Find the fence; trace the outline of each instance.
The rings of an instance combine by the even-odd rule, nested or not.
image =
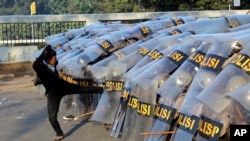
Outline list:
[[[99,14],[78,14],[56,15],[24,15],[2,16],[0,18],[0,46],[15,46],[36,45],[40,43],[44,43],[44,37],[60,33],[64,33],[69,29],[73,29],[82,27],[87,26],[96,22],[119,21],[131,21],[146,20],[156,18],[162,15],[167,14],[171,17],[180,16],[187,16],[191,15],[198,18],[207,17],[220,17],[224,15],[241,14],[246,14],[248,10],[225,10],[221,11],[189,11],[167,12],[150,12],[128,13],[121,13]]]

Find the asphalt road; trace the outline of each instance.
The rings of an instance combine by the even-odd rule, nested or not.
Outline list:
[[[15,77],[0,78],[0,99],[7,98],[0,105],[0,140],[3,141],[53,141],[54,139],[55,133],[49,123],[47,116],[46,102],[46,98],[43,93],[40,92],[39,88],[33,86],[32,80],[32,76],[28,75],[23,76]],[[59,112],[58,118],[66,137],[63,141],[120,141],[121,139],[110,136],[108,131],[104,127],[102,124],[97,124],[94,122],[90,122],[87,117],[78,120],[65,123],[62,117],[66,114],[62,112]]]

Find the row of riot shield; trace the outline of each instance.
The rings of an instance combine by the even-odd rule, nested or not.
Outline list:
[[[140,30],[143,31],[143,36],[148,36],[148,37],[138,41],[134,44],[128,46],[128,48],[123,48],[113,53],[115,55],[111,55],[111,57],[108,57],[92,65],[91,69],[94,75],[95,76],[99,78],[107,77],[107,74],[103,73],[103,70],[109,70],[108,72],[114,68],[126,68],[124,72],[119,74],[124,84],[125,80],[123,76],[124,73],[134,66],[137,61],[141,59],[148,54],[151,50],[155,48],[155,46],[160,40],[157,38],[152,38],[154,37],[149,35],[153,34],[153,36],[155,32],[160,30],[161,29],[165,29],[161,27],[163,27],[168,28],[172,26],[173,26],[173,21],[175,21],[171,19],[167,19],[162,22],[156,21],[152,24],[147,23],[147,27],[145,23],[140,24]],[[105,107],[104,105],[110,105],[112,104],[113,106],[106,107],[107,112],[102,112],[104,111],[98,108],[95,110],[100,112],[93,113],[92,120],[108,124],[112,124],[113,121],[116,115],[116,109],[119,109],[120,95],[122,89],[115,92],[106,92],[110,94],[108,95],[102,95],[102,97],[100,101],[100,107]],[[173,42],[171,42],[166,43],[163,39],[161,42],[163,43],[157,48],[160,50],[167,48],[172,45],[178,43],[178,42],[177,38],[173,38],[168,40]],[[179,36],[182,36],[193,34],[189,32],[188,32],[183,34]],[[118,98],[118,99],[112,99],[112,96],[117,94]],[[193,17],[187,17],[183,19],[185,19],[189,20],[189,18],[193,21]],[[168,34],[164,33],[165,36],[176,35],[174,34]],[[146,29],[150,29],[148,33],[146,35],[145,33]],[[113,84],[117,83],[117,81],[113,79]],[[182,22],[178,24],[184,24],[182,23],[186,21],[181,20]],[[160,37],[162,35],[160,35],[156,37]],[[137,27],[139,25],[136,25],[136,29]],[[112,100],[107,100],[111,98]],[[108,117],[104,115],[109,115]],[[115,63],[112,62],[117,62]],[[107,69],[104,68],[109,68]]]
[[[148,65],[145,66],[144,71],[140,70],[142,74],[137,73],[138,76],[133,75],[129,80],[134,77],[133,82],[127,82],[125,83],[130,84],[121,94],[124,100],[124,95],[127,99],[127,107],[125,121],[122,131],[122,140],[166,140],[167,136],[163,133],[171,128],[169,126],[177,126],[171,129],[175,129],[173,136],[168,138],[172,140],[191,140],[195,138],[200,121],[200,117],[196,115],[195,110],[198,114],[201,110],[201,108],[195,108],[199,103],[193,101],[185,98],[187,93],[192,93],[192,86],[190,89],[190,85],[197,85],[191,83],[192,79],[198,70],[203,70],[209,72],[202,75],[207,82],[200,82],[204,86],[201,88],[194,88],[195,91],[199,92],[215,77],[209,77],[210,72],[218,73],[223,68],[221,68],[225,60],[232,54],[233,54],[235,49],[222,44],[228,39],[249,32],[247,31],[240,32],[242,33],[222,34],[214,35],[213,39],[207,34],[208,38],[204,40],[200,46],[201,50],[197,49],[197,54],[193,54],[187,62],[195,64],[199,61],[200,64],[192,68],[189,64],[190,68],[182,72],[176,73],[181,78],[174,81],[170,79],[173,74],[170,73],[170,77],[166,76],[165,82],[169,82],[169,88],[165,90],[166,96],[171,96],[172,90],[174,94],[181,94],[166,100],[162,97],[156,98],[155,94],[158,94],[154,86],[156,82],[160,84],[160,80],[154,82],[154,78],[150,76],[159,74],[160,68],[151,69],[154,64]],[[151,129],[150,131],[161,131],[162,135],[150,135],[145,138],[139,134],[144,131],[149,131],[146,129]],[[152,120],[146,118],[148,117],[144,115],[145,111],[149,112],[153,109],[154,111],[154,115],[147,115],[154,117],[152,126]],[[163,127],[160,129],[164,122],[164,118],[167,114],[170,117],[168,123],[169,127]],[[117,119],[114,120],[114,125],[117,126],[117,121],[122,117],[124,112],[117,112]],[[195,113],[190,116],[184,112],[182,114],[181,109]],[[190,109],[181,108],[191,103],[195,106],[190,106]],[[161,65],[174,67],[173,63],[171,65],[162,63]],[[151,108],[156,100],[157,105],[155,108],[149,109]],[[174,85],[180,85],[183,87],[173,87],[173,82],[177,83]],[[142,99],[151,99],[147,103]],[[142,76],[143,72],[145,75],[140,80],[139,76]],[[213,47],[208,53],[208,48]],[[148,91],[153,96],[147,95]],[[187,124],[192,124],[192,126],[187,127]],[[140,110],[144,107],[144,113]],[[132,96],[128,98],[128,93]],[[171,121],[176,121],[175,125]],[[139,86],[141,82],[143,86]],[[118,110],[122,109],[122,105]],[[223,48],[218,48],[223,45]],[[161,104],[166,101],[166,104]],[[208,78],[204,77],[206,74]],[[190,97],[196,97],[191,95],[190,95]],[[174,102],[176,105],[172,106]],[[167,68],[163,69],[167,71]],[[150,73],[144,73],[149,71]],[[177,109],[178,113],[175,113]],[[113,128],[112,131],[116,131]],[[160,119],[159,121],[155,119]]]
[[[46,42],[54,47],[57,52],[59,61],[58,69],[62,75],[67,77],[66,81],[75,83],[87,79],[92,79],[103,84],[105,90],[98,99],[94,114],[90,117],[94,121],[111,125],[109,132],[111,136],[120,137],[122,141],[209,141],[228,140],[229,124],[250,124],[250,117],[248,96],[249,68],[249,48],[250,44],[248,44],[250,15],[232,15],[215,18],[203,18],[197,19],[192,16],[169,17],[169,15],[165,15],[156,19],[132,25],[119,22],[107,24],[98,23],[78,29],[72,30],[72,29],[65,33],[46,37]]]

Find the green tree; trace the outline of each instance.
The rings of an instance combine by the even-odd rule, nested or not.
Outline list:
[[[0,0],[0,15],[30,15],[30,6],[31,2],[36,1],[36,14],[80,14],[103,13],[111,13],[134,12],[141,12],[150,11],[154,12],[163,11],[183,11],[187,10],[191,11],[204,10],[227,10],[231,4],[231,9],[250,9],[250,0],[240,0],[241,4],[239,7],[233,7],[233,0]]]

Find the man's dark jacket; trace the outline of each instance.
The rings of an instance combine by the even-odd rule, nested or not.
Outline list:
[[[44,64],[43,59],[39,58],[33,63],[33,65],[32,66],[35,71],[41,82],[44,86],[46,91],[45,90],[45,95],[59,95],[78,94],[82,94],[97,93],[101,93],[103,92],[103,88],[101,87],[89,86],[83,87],[85,86],[80,86],[73,84],[67,82],[60,78],[58,74],[58,72],[55,68],[55,71],[52,71],[48,66]]]

